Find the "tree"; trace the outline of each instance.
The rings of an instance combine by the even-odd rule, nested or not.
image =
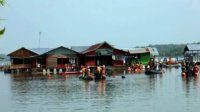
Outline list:
[[[3,29],[0,29],[0,36],[4,34],[5,30],[5,26]],[[0,0],[0,6],[4,6],[5,4],[5,0]]]
[[[0,4],[2,7],[5,3],[5,0],[0,0]]]

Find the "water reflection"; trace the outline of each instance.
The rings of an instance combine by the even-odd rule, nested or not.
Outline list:
[[[2,72],[0,75],[0,89],[5,91],[0,92],[0,99],[7,99],[0,101],[0,108],[4,110],[1,111],[18,112],[47,112],[67,112],[65,111],[74,112],[78,111],[87,112],[93,111],[98,112],[102,112],[106,111],[113,112],[128,111],[157,112],[166,112],[171,111],[182,112],[195,111],[199,109],[200,100],[199,81],[198,77],[181,77],[181,69],[165,69],[165,73],[161,75],[127,74],[125,79],[120,78],[123,74],[116,75],[113,77],[109,77],[105,80],[96,81],[87,81],[79,80],[78,76],[63,76],[55,75],[51,77],[40,75],[29,75],[25,74],[13,75],[4,75]],[[7,107],[4,105],[8,105]]]
[[[186,95],[191,95],[191,92],[194,93],[193,91],[198,91],[199,86],[198,88],[199,81],[199,77],[182,77],[183,87],[183,88],[186,92]]]
[[[98,88],[97,86],[98,90],[98,95],[102,95],[105,96],[106,84],[106,80],[100,80],[102,81],[97,81]]]

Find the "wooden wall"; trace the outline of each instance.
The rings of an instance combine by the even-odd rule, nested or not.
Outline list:
[[[57,58],[67,58],[67,56],[59,54],[55,55],[47,55],[46,62],[46,67],[49,68],[56,68],[58,66],[57,63]]]
[[[113,66],[123,66],[123,60],[113,60]]]

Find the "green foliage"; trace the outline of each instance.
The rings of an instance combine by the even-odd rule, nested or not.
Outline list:
[[[0,0],[0,6],[4,6],[5,4],[5,0]],[[5,28],[1,29],[0,30],[0,36],[4,34],[5,30]]]
[[[2,29],[0,29],[0,36],[3,35],[5,31],[5,27]]]
[[[5,0],[0,0],[0,5],[3,6],[5,5]]]

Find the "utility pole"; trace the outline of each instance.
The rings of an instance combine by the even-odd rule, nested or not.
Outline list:
[[[40,30],[39,35],[39,46],[38,44],[39,51],[39,55],[41,53],[40,46],[40,40],[42,32]],[[40,67],[40,63],[38,63],[38,58],[37,60],[36,64],[37,62],[36,67]]]
[[[40,40],[42,32],[40,30],[39,35],[39,43],[38,47],[40,50]]]

